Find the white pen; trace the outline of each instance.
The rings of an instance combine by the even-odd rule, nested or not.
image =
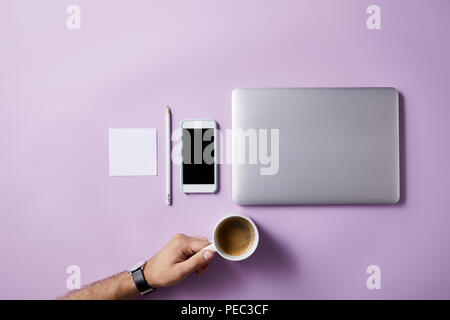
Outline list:
[[[171,205],[172,200],[171,189],[171,181],[172,183],[171,174],[171,112],[169,106],[167,106],[166,119],[166,197],[167,205]]]

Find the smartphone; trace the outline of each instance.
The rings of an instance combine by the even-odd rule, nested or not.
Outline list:
[[[181,123],[181,161],[181,188],[183,193],[212,193],[216,192],[218,187],[217,166],[217,123],[213,120],[183,120]]]

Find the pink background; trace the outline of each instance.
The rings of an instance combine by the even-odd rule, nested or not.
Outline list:
[[[449,123],[450,37],[450,1],[386,1],[212,0],[171,1],[2,0],[0,4],[0,253],[0,298],[53,298],[66,292],[67,265],[80,265],[83,285],[126,269],[139,260],[150,257],[177,232],[209,236],[216,221],[225,214],[235,212],[250,215],[261,229],[261,244],[252,258],[238,264],[216,258],[205,274],[191,277],[180,285],[158,291],[149,298],[226,298],[311,299],[450,298],[450,206],[449,201],[450,179]],[[184,118],[214,118],[224,130],[231,127],[231,90],[237,87],[286,87],[331,86],[395,86],[402,94],[402,201],[395,206],[337,206],[239,207],[231,202],[231,166],[220,167],[220,193],[213,195],[184,195],[179,190],[179,166],[174,167],[174,205],[169,207],[164,204],[164,105],[172,104],[174,128]],[[157,177],[108,177],[108,127],[157,127],[159,148]],[[381,6],[382,30],[369,31],[366,26],[366,9],[371,3]],[[82,11],[81,31],[69,31],[66,26],[68,4],[79,4]],[[368,290],[366,268],[372,264],[380,265],[382,271],[381,290]]]

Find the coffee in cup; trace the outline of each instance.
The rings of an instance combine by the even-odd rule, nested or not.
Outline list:
[[[251,219],[242,215],[234,214],[222,218],[216,225],[214,232],[212,244],[205,248],[219,253],[223,257],[228,260],[235,261],[246,259],[255,251],[258,244],[259,238],[257,227]]]
[[[251,247],[253,243],[255,237],[252,225],[245,219],[239,216],[232,216],[221,221],[216,230],[215,236],[217,240],[217,244],[220,249],[225,253],[234,256],[238,256],[243,254],[248,251]]]

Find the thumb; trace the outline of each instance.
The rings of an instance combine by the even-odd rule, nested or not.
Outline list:
[[[181,266],[183,274],[188,274],[201,267],[209,263],[212,259],[214,255],[214,252],[210,250],[201,250],[195,254],[185,261],[181,263],[180,264],[180,268]]]

